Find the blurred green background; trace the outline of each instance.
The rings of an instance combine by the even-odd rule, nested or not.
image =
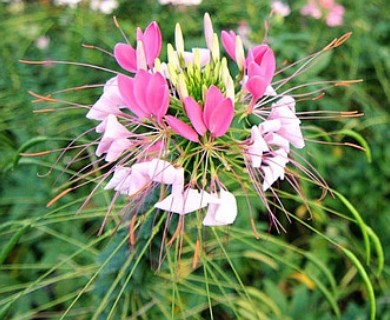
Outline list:
[[[294,61],[320,49],[344,33],[353,32],[352,37],[291,85],[311,80],[340,80],[363,79],[362,83],[350,87],[330,89],[325,98],[312,103],[302,102],[302,109],[357,110],[364,113],[364,117],[335,123],[325,121],[320,125],[328,130],[354,130],[366,139],[371,153],[345,147],[317,145],[308,145],[307,154],[331,187],[347,197],[382,242],[385,255],[385,268],[379,276],[375,270],[377,254],[370,263],[364,263],[364,243],[361,232],[353,221],[340,218],[323,207],[351,216],[342,201],[329,196],[319,204],[310,221],[298,203],[288,203],[289,209],[320,233],[313,232],[298,222],[285,222],[286,233],[267,232],[267,217],[259,218],[259,227],[263,232],[260,240],[255,240],[246,220],[228,232],[210,231],[209,250],[212,257],[195,270],[191,268],[193,247],[184,248],[179,272],[174,271],[178,262],[174,251],[168,254],[159,273],[155,272],[159,254],[157,247],[161,238],[151,236],[151,221],[146,221],[140,232],[138,249],[127,247],[125,226],[113,233],[117,221],[111,222],[102,237],[96,235],[110,200],[102,193],[82,213],[76,214],[91,187],[77,189],[47,209],[46,204],[61,191],[68,176],[60,173],[80,170],[84,164],[66,165],[76,151],[71,151],[56,164],[57,152],[41,157],[21,157],[19,153],[36,152],[63,148],[74,138],[92,127],[83,108],[70,108],[65,104],[33,104],[29,91],[44,94],[87,84],[102,84],[111,77],[109,73],[88,68],[61,64],[31,65],[20,63],[19,60],[61,60],[81,62],[119,70],[113,58],[97,50],[83,48],[82,44],[94,45],[109,51],[123,39],[112,18],[114,14],[131,42],[136,26],[145,27],[152,19],[159,22],[165,42],[172,42],[176,22],[181,23],[187,47],[203,46],[203,14],[209,11],[216,31],[246,26],[251,43],[260,43],[265,35],[264,22],[270,11],[270,2],[261,0],[205,0],[199,5],[191,7],[162,5],[156,1],[118,1],[119,6],[109,15],[92,9],[86,0],[73,7],[42,1],[7,1],[0,4],[0,319],[161,319],[165,318],[192,319],[336,319],[369,319],[370,291],[357,266],[324,237],[350,249],[363,264],[376,296],[377,319],[390,319],[389,258],[387,251],[390,245],[390,132],[389,128],[390,74],[390,3],[386,0],[361,0],[340,2],[346,8],[343,26],[329,28],[323,21],[301,16],[299,12],[306,1],[288,1],[292,11],[286,18],[276,15],[271,19],[268,41],[276,54],[278,65]],[[102,89],[98,88],[65,92],[60,98],[89,106],[97,99]],[[340,136],[340,141],[357,143],[353,136]],[[43,108],[53,108],[58,111],[47,113],[32,113]],[[92,132],[86,139],[97,139]],[[316,191],[308,189],[308,194],[316,195]],[[93,146],[88,152],[93,157]]]

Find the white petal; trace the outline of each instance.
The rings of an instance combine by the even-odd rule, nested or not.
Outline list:
[[[268,146],[266,142],[262,136],[257,126],[253,126],[251,130],[251,139],[253,142],[249,147],[247,152],[251,159],[252,165],[252,166],[256,168],[260,167],[262,160],[263,153],[269,150]]]
[[[106,190],[113,189],[122,184],[131,172],[131,168],[119,166],[115,168],[113,176],[109,182],[104,188],[104,190]]]
[[[111,162],[117,160],[125,150],[130,148],[132,146],[132,142],[130,140],[126,139],[116,139],[118,140],[113,140],[113,141],[110,146],[106,152],[106,156],[105,159],[107,162]]]
[[[263,190],[265,191],[270,188],[275,181],[279,179],[284,180],[285,166],[289,161],[287,153],[284,149],[278,149],[277,151],[273,152],[273,156],[265,160],[264,159],[264,164],[261,168],[264,174]]]
[[[187,188],[184,194],[178,195],[174,195],[172,194],[163,200],[155,204],[155,207],[165,211],[181,214],[186,214],[198,210],[207,206],[210,201],[218,201],[218,199],[214,199],[210,194],[202,190],[199,192],[198,190]]]
[[[219,196],[220,204],[210,203],[208,209],[207,213],[203,221],[203,225],[208,226],[219,226],[231,224],[235,221],[237,214],[237,204],[235,196],[231,193],[227,191],[221,190]]]
[[[265,91],[264,95],[271,96],[276,96],[277,94],[276,92],[271,85],[270,85],[266,87],[266,91]]]
[[[119,93],[117,82],[117,77],[113,77],[107,81],[104,87],[103,93],[96,103],[90,109],[86,116],[89,119],[98,120],[103,121],[109,114],[116,115],[121,115],[120,107],[125,105]]]

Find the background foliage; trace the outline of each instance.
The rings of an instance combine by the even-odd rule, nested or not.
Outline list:
[[[331,186],[347,197],[381,241],[385,252],[385,267],[380,275],[376,269],[381,255],[376,252],[375,237],[369,235],[374,253],[370,262],[365,262],[366,249],[362,229],[354,221],[353,208],[339,197],[328,196],[323,202],[312,202],[313,216],[311,220],[297,199],[287,199],[288,208],[300,221],[285,222],[286,233],[277,234],[274,230],[269,231],[266,217],[259,211],[258,217],[259,241],[254,238],[244,213],[233,229],[209,230],[204,234],[206,249],[197,268],[193,269],[194,238],[188,233],[178,262],[178,245],[164,248],[164,261],[158,273],[161,233],[155,227],[164,224],[165,217],[154,218],[146,214],[134,248],[128,247],[126,222],[115,232],[120,216],[113,217],[102,236],[96,236],[109,201],[106,194],[98,194],[85,210],[76,214],[91,188],[79,188],[48,208],[44,206],[61,191],[68,176],[61,171],[78,171],[79,166],[65,167],[73,153],[64,157],[51,169],[58,153],[39,157],[21,157],[19,153],[61,149],[78,135],[91,127],[91,122],[84,118],[85,111],[76,108],[48,113],[33,113],[34,109],[46,107],[34,105],[28,91],[45,94],[66,88],[106,82],[110,75],[101,71],[65,65],[32,66],[19,63],[18,59],[79,61],[118,69],[112,58],[96,50],[83,48],[81,44],[92,44],[109,50],[122,38],[111,17],[92,11],[85,0],[75,9],[53,5],[48,1],[35,1],[0,3],[0,175],[0,318],[19,319],[45,318],[94,319],[210,318],[225,319],[334,319],[338,314],[341,319],[368,319],[370,312],[370,282],[376,294],[377,319],[390,319],[389,260],[385,250],[390,247],[390,134],[389,128],[390,72],[390,23],[390,6],[386,0],[342,2],[346,9],[345,23],[341,27],[329,28],[323,22],[303,17],[298,13],[305,1],[291,1],[292,12],[288,17],[272,17],[268,41],[276,53],[279,65],[296,60],[323,47],[334,38],[352,30],[353,35],[348,42],[318,63],[299,82],[316,79],[364,79],[362,83],[349,88],[335,88],[313,105],[307,102],[303,107],[342,110],[358,110],[366,114],[363,118],[337,123],[322,123],[329,130],[341,129],[348,134],[352,128],[367,140],[370,153],[344,147],[309,145],[307,153]],[[198,7],[162,6],[155,1],[122,1],[114,13],[131,41],[137,26],[145,27],[152,19],[158,21],[165,41],[172,42],[175,23],[181,22],[188,46],[203,45],[202,20],[204,12],[210,12],[216,29],[237,27],[244,20],[251,29],[250,41],[261,42],[264,36],[264,21],[269,13],[269,2],[253,0],[206,0]],[[95,101],[102,89],[70,91],[63,98],[88,105]],[[51,39],[48,47],[40,50],[35,43],[43,35]],[[356,142],[358,136],[339,135],[342,142]],[[316,195],[316,190],[308,189],[308,194]],[[49,106],[58,110],[66,105]],[[336,212],[350,218],[343,220]],[[92,158],[94,150],[92,146],[89,151]]]

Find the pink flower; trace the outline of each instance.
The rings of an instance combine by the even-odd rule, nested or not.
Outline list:
[[[300,11],[301,15],[308,16],[310,16],[316,19],[317,19],[321,18],[322,14],[320,9],[316,3],[311,3],[309,0],[309,3],[303,7],[302,7]]]
[[[335,4],[334,0],[319,0],[319,2],[320,6],[324,9],[329,10],[333,8]]]
[[[283,17],[284,17],[288,16],[291,12],[289,5],[281,1],[277,0],[273,0],[271,4],[271,7],[274,12],[279,15]]]
[[[117,116],[124,115],[120,110],[121,107],[125,106],[124,102],[120,95],[117,82],[117,77],[109,79],[106,83],[104,87],[102,96],[99,99],[90,109],[86,116],[89,119],[103,121],[108,115],[112,114]]]
[[[199,139],[198,135],[194,129],[190,126],[181,120],[173,116],[169,115],[168,114],[165,118],[166,121],[173,131],[177,133],[183,137],[191,141],[198,143]]]
[[[96,151],[96,155],[100,156],[105,153],[106,154],[105,161],[111,162],[117,160],[121,154],[132,146],[131,141],[127,139],[132,135],[123,125],[118,122],[117,118],[113,115],[108,115],[107,117],[96,129],[97,132],[104,132],[104,133]]]
[[[234,61],[236,61],[236,35],[234,31],[232,30],[228,31],[230,32],[224,31],[222,31],[221,36],[221,40],[224,47],[226,51],[233,60]]]
[[[344,7],[338,4],[335,4],[330,10],[326,18],[326,23],[327,25],[332,27],[335,26],[339,26],[343,24],[343,18],[345,11]]]
[[[168,109],[170,96],[169,95],[169,91],[165,78],[159,73],[151,74],[144,70],[139,70],[133,79],[124,75],[118,75],[118,85],[120,94],[128,109],[138,116],[141,120],[148,118],[155,117],[160,123]]]
[[[229,128],[234,116],[234,108],[232,100],[229,98],[225,98],[221,92],[216,86],[212,85],[207,91],[205,95],[205,104],[203,109],[191,96],[185,98],[184,105],[186,113],[192,124],[193,128],[185,123],[183,121],[172,116],[166,116],[165,118],[167,122],[176,133],[194,142],[198,142],[198,135],[203,136],[208,130],[214,138],[223,136]]]
[[[283,96],[280,100],[273,104],[269,117],[259,125],[251,127],[251,137],[250,144],[246,152],[251,162],[251,166],[260,170],[263,174],[263,191],[266,191],[276,180],[284,178],[284,173],[285,167],[289,160],[288,155],[290,151],[290,144],[297,148],[303,148],[305,144],[300,127],[300,121],[295,113],[295,100],[290,96]]]
[[[151,69],[153,67],[155,59],[159,56],[161,50],[162,42],[162,37],[161,32],[156,22],[151,22],[148,26],[143,33],[139,27],[137,30],[137,47],[135,50],[131,45],[123,43],[119,43],[115,46],[114,51],[114,55],[119,65],[126,70],[133,73],[137,72],[141,68],[143,64],[144,58],[146,63]],[[140,43],[142,43],[142,48],[140,47]]]
[[[322,15],[321,9],[325,15],[325,21],[327,25],[332,27],[334,26],[338,26],[343,24],[343,16],[345,12],[345,8],[342,5],[338,4],[333,0],[308,0],[308,4],[301,9],[301,14],[311,16],[314,18],[319,19]]]
[[[275,72],[276,66],[276,62],[274,54],[272,50],[268,45],[263,44],[253,48],[248,52],[248,56],[246,60],[247,74],[248,78],[245,84],[246,89],[251,93],[254,101],[256,101],[263,96],[271,82]]]
[[[223,31],[222,31],[221,35],[222,43],[226,51],[232,59],[236,62],[239,69],[239,70],[243,70],[245,66],[245,57],[242,37],[236,35],[234,31],[230,30],[229,32]]]

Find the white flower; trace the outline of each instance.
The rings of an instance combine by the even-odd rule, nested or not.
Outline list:
[[[111,14],[119,5],[117,1],[118,0],[91,0],[90,2],[90,6],[92,10],[101,12],[104,14]]]
[[[82,1],[80,0],[54,0],[54,4],[57,5],[61,6],[62,5],[66,5],[72,8],[73,8],[77,7],[78,3]]]
[[[182,5],[187,6],[198,5],[203,1],[201,0],[159,0],[159,3],[163,5],[169,4],[176,5]]]

